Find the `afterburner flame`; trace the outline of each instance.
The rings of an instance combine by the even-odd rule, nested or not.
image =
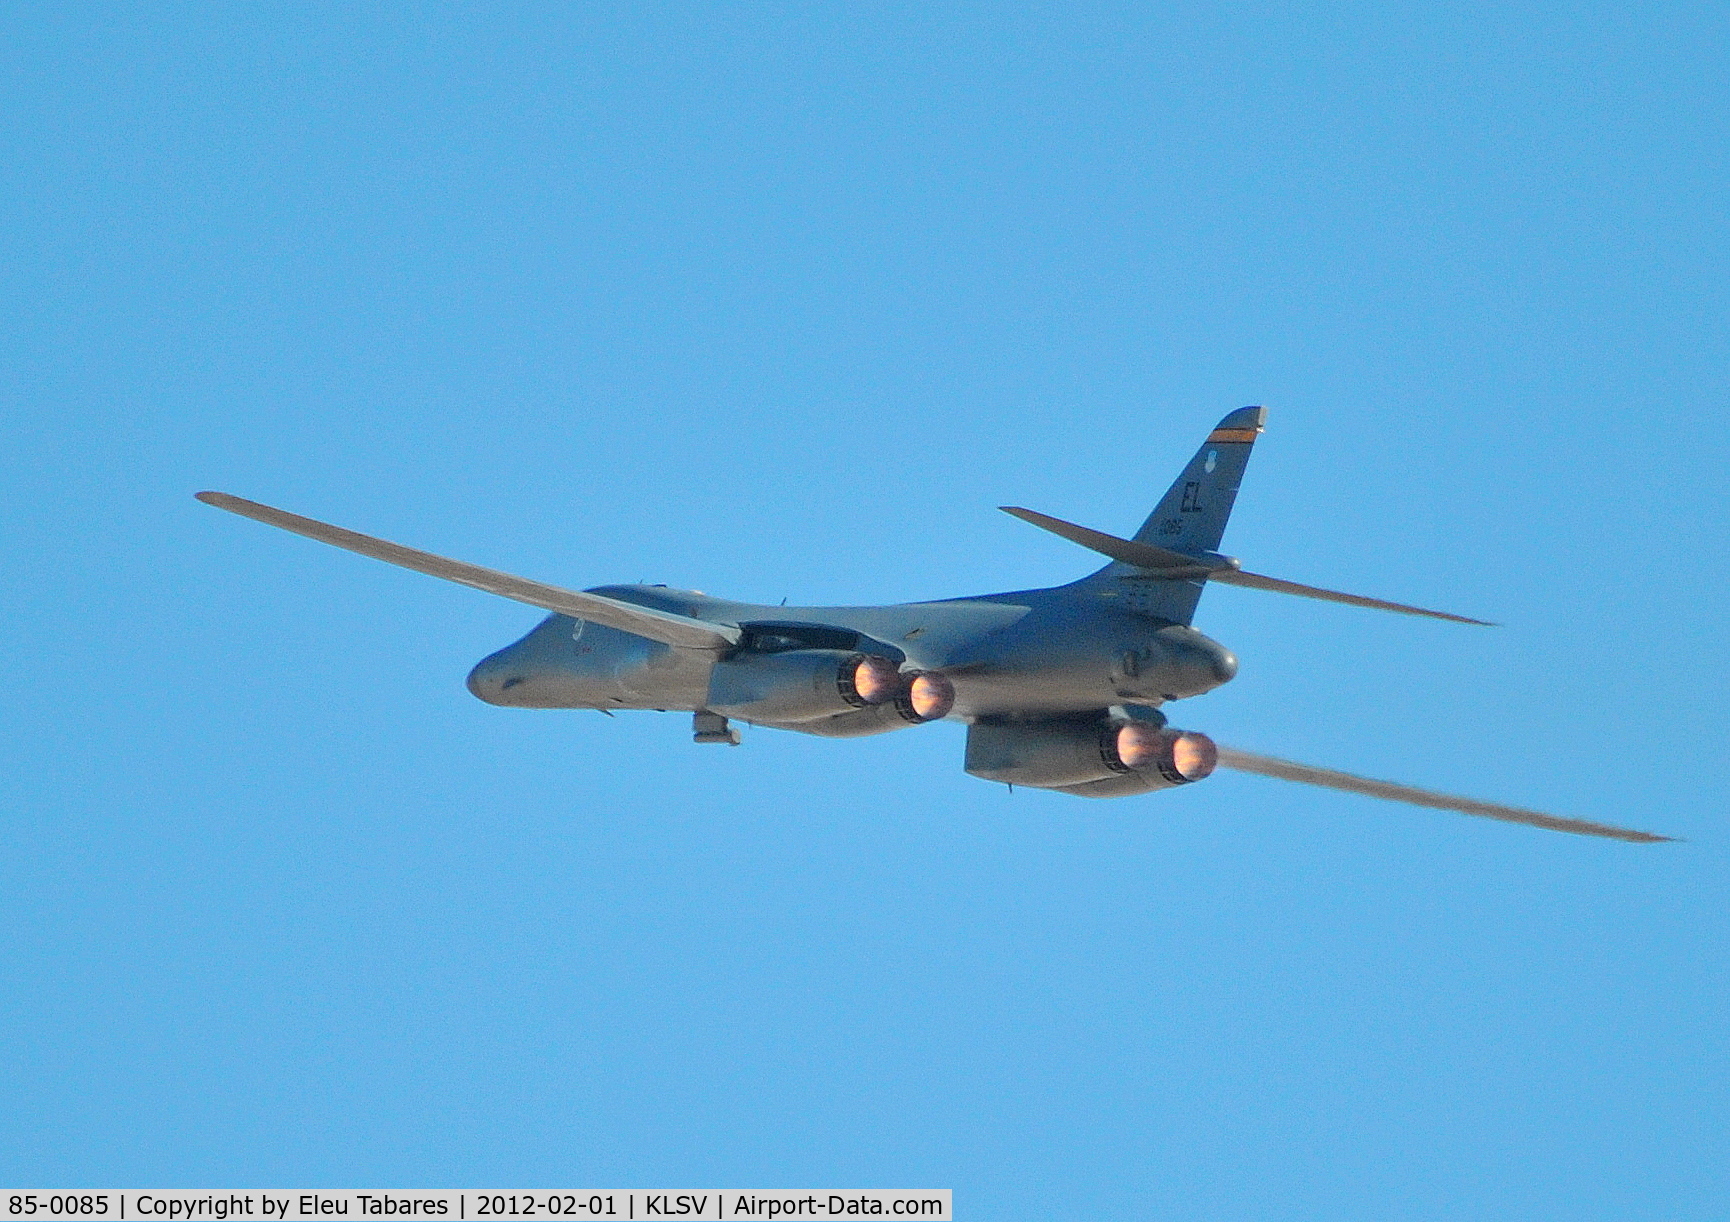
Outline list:
[[[865,656],[858,661],[852,674],[852,685],[859,699],[867,705],[878,705],[893,699],[900,689],[901,676],[895,664],[884,658],[873,656]]]
[[[947,715],[953,707],[955,696],[954,687],[947,678],[938,673],[924,672],[916,675],[909,685],[907,693],[907,705],[920,721],[937,720]]]
[[[1165,736],[1160,729],[1142,722],[1131,722],[1119,728],[1116,735],[1115,748],[1118,757],[1122,764],[1132,769],[1140,769],[1153,764],[1159,759],[1165,744]]]
[[[1211,739],[1200,733],[1168,729],[1141,722],[1130,722],[1119,727],[1108,743],[1123,766],[1135,771],[1155,771],[1171,783],[1182,784],[1204,779],[1214,771],[1218,761],[1218,751]]]
[[[1170,761],[1172,769],[1185,781],[1197,781],[1210,775],[1216,768],[1218,761],[1218,748],[1208,736],[1194,732],[1179,732],[1172,741],[1170,749]]]

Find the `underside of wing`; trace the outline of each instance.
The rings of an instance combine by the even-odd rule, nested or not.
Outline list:
[[[200,492],[197,499],[218,508],[378,560],[554,612],[561,613],[682,648],[719,649],[738,643],[739,629],[648,608],[603,596],[566,589],[422,551],[220,492]]]
[[[1638,843],[1666,842],[1675,838],[1590,821],[1566,818],[1520,808],[1438,793],[1410,786],[1367,778],[1222,746],[1217,747],[1219,766],[1285,780],[1454,812],[1525,824],[1555,831],[1611,838]]]

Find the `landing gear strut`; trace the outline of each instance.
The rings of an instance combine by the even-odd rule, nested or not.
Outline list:
[[[728,717],[708,711],[696,711],[693,716],[693,740],[697,743],[716,743],[737,746],[741,740],[740,732],[730,727]]]

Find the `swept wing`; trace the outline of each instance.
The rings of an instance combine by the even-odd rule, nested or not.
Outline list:
[[[1531,810],[1438,793],[1406,785],[1363,777],[1221,746],[1217,747],[1219,766],[1270,777],[1421,806],[1518,823],[1556,831],[1618,839],[1638,843],[1666,842],[1675,838],[1590,821],[1560,817]]]
[[[594,594],[566,589],[401,545],[225,493],[208,491],[196,494],[198,500],[230,512],[366,556],[534,606],[600,624],[674,646],[697,649],[720,649],[736,644],[741,634],[737,628],[685,617]]]

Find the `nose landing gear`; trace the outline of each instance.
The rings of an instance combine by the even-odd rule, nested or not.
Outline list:
[[[741,738],[739,731],[730,727],[728,718],[720,714],[706,711],[696,711],[693,716],[693,741],[700,744],[715,743],[736,746],[740,744]]]

